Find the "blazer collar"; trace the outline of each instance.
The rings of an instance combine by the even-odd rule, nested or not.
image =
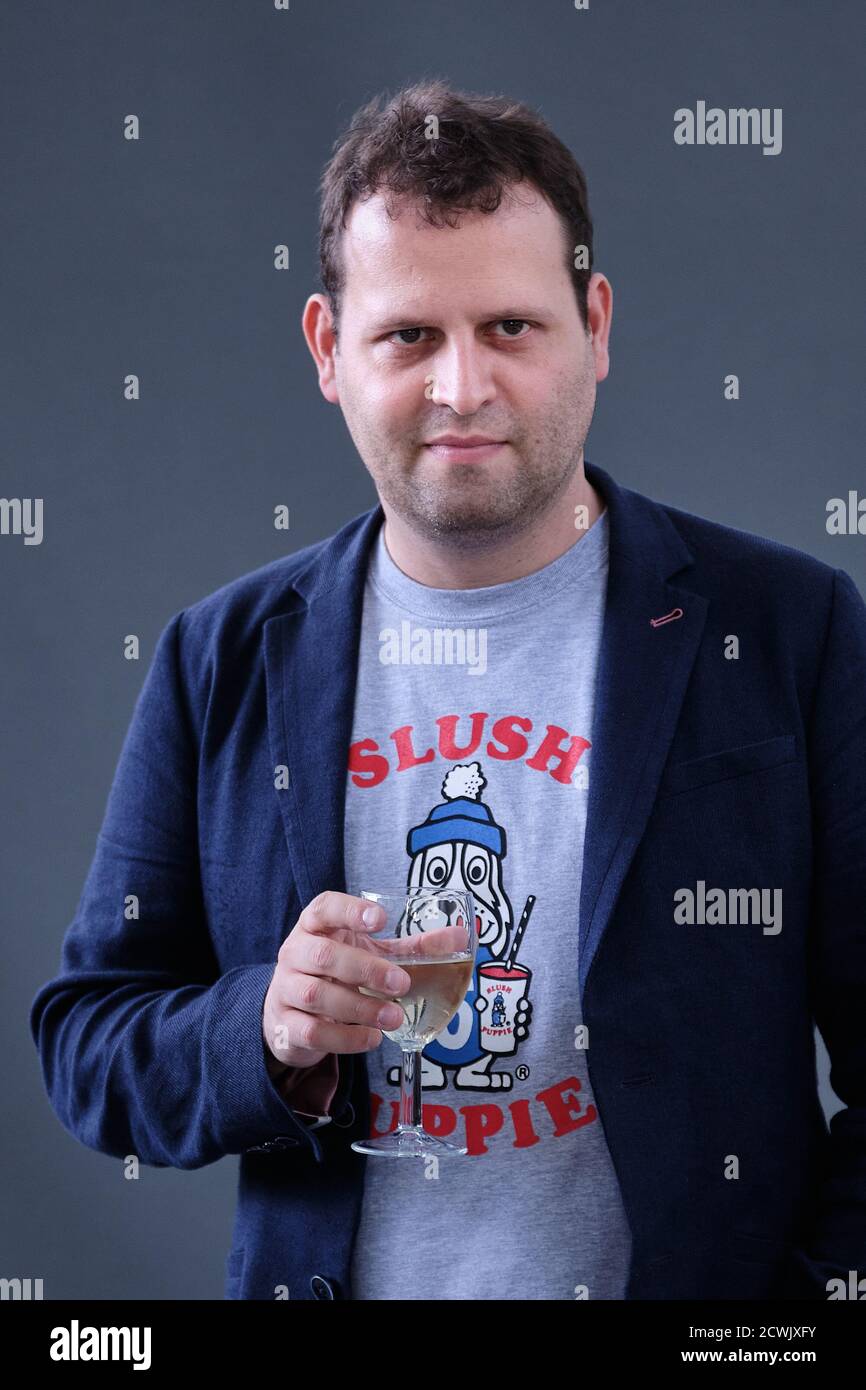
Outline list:
[[[614,482],[607,472],[586,461],[586,476],[605,500],[609,515],[609,566],[606,607],[596,687],[580,907],[577,973],[582,1001],[589,972],[650,814],[706,620],[707,599],[671,578],[693,564],[693,556],[662,505]],[[306,903],[325,888],[346,891],[343,846],[345,794],[367,561],[385,514],[380,504],[350,521],[318,549],[309,564],[293,580],[292,608],[264,624],[269,739],[273,764],[288,768],[289,787],[276,791],[299,896]],[[682,612],[657,626],[650,620]]]

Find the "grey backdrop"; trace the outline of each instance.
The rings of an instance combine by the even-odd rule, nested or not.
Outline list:
[[[221,1298],[238,1159],[190,1172],[143,1169],[139,1182],[124,1181],[120,1162],[86,1149],[64,1131],[48,1106],[26,1018],[35,990],[57,970],[61,940],[82,889],[122,740],[159,631],[174,612],[242,573],[330,533],[377,498],[338,412],[321,399],[298,320],[316,279],[316,182],[338,130],[372,93],[433,74],[473,91],[502,90],[538,106],[583,165],[589,184],[598,260],[614,287],[611,377],[603,384],[586,454],[625,484],[690,511],[791,544],[846,570],[866,590],[866,537],[826,534],[826,500],[863,484],[863,209],[862,0],[595,0],[581,13],[567,0],[345,3],[296,0],[282,13],[268,0],[6,2],[2,48],[3,445],[0,496],[44,498],[43,544],[0,534],[2,690],[3,1125],[1,1275],[45,1279],[45,1297]],[[783,152],[769,157],[758,147],[678,147],[672,140],[675,108],[716,105],[783,109]],[[273,506],[291,506],[290,535],[273,530]],[[140,634],[141,661],[123,660],[124,634]],[[723,400],[722,378],[740,374],[741,401]],[[123,377],[140,375],[141,401],[123,400]],[[291,270],[273,269],[273,246],[290,245]],[[140,116],[141,140],[123,140],[126,114]],[[836,1108],[821,1052],[822,1096],[828,1112]]]

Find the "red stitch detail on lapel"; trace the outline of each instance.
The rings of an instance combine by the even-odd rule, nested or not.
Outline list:
[[[657,627],[668,622],[675,620],[683,616],[683,610],[680,608],[676,608],[668,614],[658,618],[651,618],[650,622],[653,627]]]

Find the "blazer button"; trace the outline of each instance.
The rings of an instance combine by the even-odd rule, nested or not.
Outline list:
[[[344,1113],[338,1118],[333,1118],[333,1123],[337,1126],[343,1128],[349,1127],[355,1122],[355,1111],[353,1105],[349,1102]]]
[[[330,1281],[320,1275],[316,1274],[310,1279],[310,1286],[313,1293],[316,1298],[322,1300],[335,1300],[335,1295],[334,1290]]]
[[[245,1153],[264,1152],[268,1153],[278,1149],[299,1146],[300,1140],[292,1136],[278,1136],[259,1145],[253,1146],[244,1151]]]

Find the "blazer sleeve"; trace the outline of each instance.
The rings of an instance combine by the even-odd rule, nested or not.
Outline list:
[[[59,974],[42,987],[31,1004],[30,1023],[50,1103],[65,1128],[88,1147],[113,1156],[135,1155],[145,1164],[192,1169],[285,1135],[308,1136],[309,1129],[267,1073],[261,1011],[276,962],[254,962],[220,974],[205,915],[198,851],[196,800],[198,749],[179,656],[183,611],[174,616],[161,634],[124,740],[89,872],[73,919],[64,936]]]
[[[844,1107],[832,1116],[825,1168],[815,1196],[811,1239],[790,1261],[785,1292],[794,1297],[827,1299],[827,1279],[846,1278],[850,1270],[866,1273],[866,607],[852,579],[843,570],[835,570],[831,612],[809,728],[809,772],[813,812],[814,875],[810,951],[810,973],[814,1014],[831,1061],[830,1082]]]

